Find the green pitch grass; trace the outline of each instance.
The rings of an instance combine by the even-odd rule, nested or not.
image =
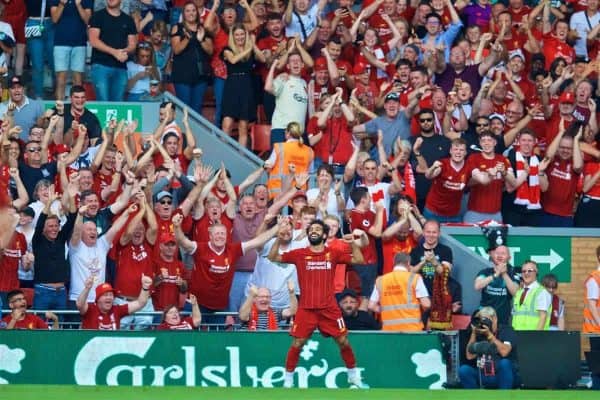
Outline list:
[[[327,400],[368,400],[372,399],[393,400],[498,400],[598,400],[598,392],[584,390],[570,391],[554,391],[546,390],[534,391],[518,390],[514,391],[480,390],[467,391],[463,390],[414,390],[392,389],[372,389],[365,391],[342,389],[290,389],[216,388],[160,387],[114,387],[98,386],[94,387],[37,385],[0,385],[0,399],[5,400],[98,400],[102,399],[119,400],[186,400],[190,399],[225,400],[243,399],[248,400],[269,400],[273,399],[296,400],[308,400],[312,399]]]

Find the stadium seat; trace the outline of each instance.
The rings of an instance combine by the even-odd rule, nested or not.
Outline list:
[[[250,129],[251,149],[253,151],[262,157],[262,155],[271,151],[271,145],[270,141],[271,133],[271,125],[263,124],[253,124]]]
[[[454,330],[462,330],[467,329],[469,325],[471,320],[471,316],[469,315],[455,314],[452,317],[452,326]]]
[[[84,86],[85,90],[86,100],[88,101],[92,101],[96,100],[95,90],[93,84],[90,82],[85,82],[83,86]]]
[[[23,291],[25,297],[27,302],[28,308],[32,308],[33,307],[34,297],[34,289],[32,288],[20,288],[21,291]]]

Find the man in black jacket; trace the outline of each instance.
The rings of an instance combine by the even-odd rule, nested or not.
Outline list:
[[[381,323],[374,319],[372,315],[365,311],[359,310],[360,300],[355,291],[351,289],[346,289],[338,295],[338,303],[341,309],[346,327],[349,330],[381,330]]]

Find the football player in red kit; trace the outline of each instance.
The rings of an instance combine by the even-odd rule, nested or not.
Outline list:
[[[332,336],[336,341],[340,349],[341,355],[348,370],[348,383],[355,388],[368,388],[361,378],[357,368],[354,353],[347,338],[347,332],[341,312],[336,303],[334,292],[334,280],[336,264],[363,264],[364,260],[360,247],[368,240],[364,231],[358,229],[344,238],[351,244],[352,252],[343,252],[325,245],[329,228],[321,220],[315,220],[307,226],[308,247],[293,250],[279,255],[279,240],[275,241],[268,256],[272,262],[296,265],[301,294],[298,311],[290,332],[293,340],[286,359],[286,372],[283,386],[289,388],[293,386],[293,376],[303,346],[317,327],[324,336]]]

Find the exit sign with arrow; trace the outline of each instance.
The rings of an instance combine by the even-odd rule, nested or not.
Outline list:
[[[571,282],[571,237],[567,236],[563,237],[559,236],[522,236],[509,234],[507,242],[512,257],[511,264],[517,266],[521,266],[526,260],[530,260],[534,261],[538,264],[539,270],[538,276],[540,281],[544,275],[551,272],[557,276],[560,282]],[[469,235],[451,234],[453,238],[459,241],[478,254],[487,259],[488,240],[482,235]]]

